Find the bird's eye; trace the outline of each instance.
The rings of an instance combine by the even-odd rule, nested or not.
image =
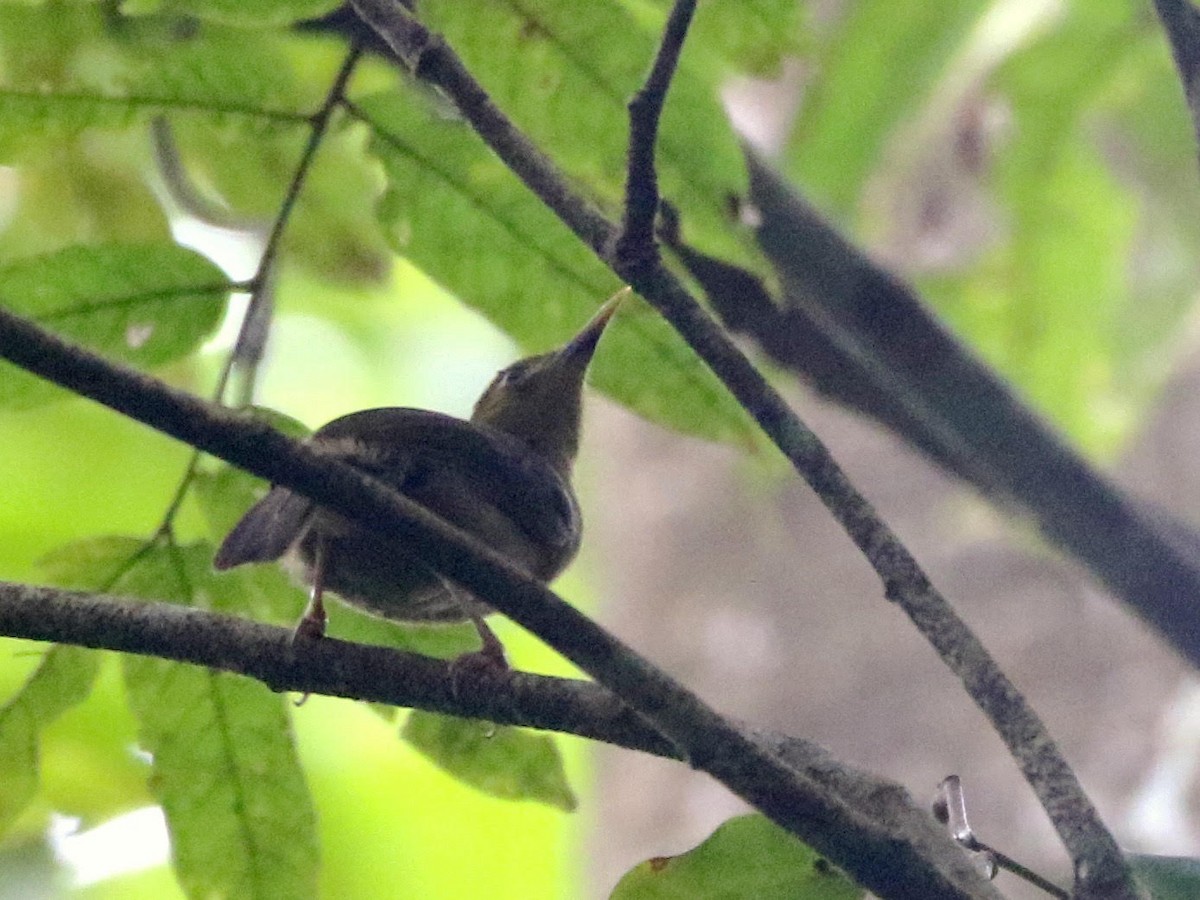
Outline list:
[[[526,363],[526,361],[522,360],[510,366],[498,373],[495,384],[499,387],[515,387],[520,385],[528,376],[530,368]]]

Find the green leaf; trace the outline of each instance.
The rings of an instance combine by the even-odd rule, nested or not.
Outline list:
[[[713,67],[713,77],[728,75],[731,71],[767,77],[777,75],[780,62],[784,57],[798,53],[800,28],[804,15],[803,5],[794,0],[758,0],[749,4],[743,0],[709,0],[699,6],[688,33],[683,57],[697,67]],[[672,4],[669,0],[622,0],[632,14],[645,19],[649,28],[656,33],[660,33]]]
[[[141,15],[166,12],[176,15],[186,15],[213,22],[249,27],[266,27],[286,25],[299,20],[319,17],[340,5],[339,0],[256,0],[252,4],[240,0],[126,0],[120,8],[126,15]]]
[[[144,366],[160,365],[191,353],[220,321],[228,291],[226,279],[214,265],[196,253],[170,244],[137,246],[72,247],[53,254],[26,259],[0,267],[0,306],[45,326],[60,335],[113,358]],[[58,389],[5,363],[0,370],[0,406],[31,407],[61,394]]]
[[[1133,414],[1115,361],[1126,338],[1120,315],[1127,298],[1128,251],[1135,232],[1136,212],[1132,195],[1103,165],[1099,154],[1082,143],[1067,145],[1037,177],[1021,177],[1016,212],[1020,220],[1011,241],[960,285],[952,302],[942,294],[938,305],[958,332],[966,336],[985,358],[1021,389],[1020,393],[1070,435],[1078,445],[1094,452],[1112,452],[1129,430]]]
[[[122,575],[126,574],[146,545],[144,540],[126,536],[99,536],[73,542],[53,549],[38,560],[38,569],[46,583],[70,589],[106,591],[112,589]]]
[[[378,211],[393,246],[467,303],[512,335],[526,351],[544,351],[573,334],[616,287],[612,277],[584,246],[489,153],[462,124],[439,119],[411,98],[376,96],[361,105],[379,132],[371,147],[383,162],[390,184]],[[754,432],[747,416],[678,336],[641,303],[626,303],[607,333],[590,370],[595,386],[650,419],[673,428],[713,439],[749,441]]]
[[[39,7],[0,6],[0,57],[6,61],[0,73],[0,159],[37,156],[53,150],[89,126],[120,127],[155,113],[197,111],[224,118],[252,116],[258,123],[299,125],[321,95],[295,78],[280,36],[211,26],[186,29],[173,17],[121,20],[119,28],[100,5],[47,4]]]
[[[387,647],[441,659],[452,659],[479,649],[480,643],[476,629],[470,623],[452,624],[416,624],[400,623],[376,617],[339,602],[330,613],[329,634],[344,640]]]
[[[55,645],[45,652],[41,662],[22,687],[0,710],[0,770],[6,774],[0,781],[0,832],[8,828],[37,792],[39,780],[39,732],[67,711],[87,698],[99,672],[101,655],[93,649]],[[74,543],[57,549],[39,561],[39,569],[46,583],[68,588],[96,590],[110,585],[141,547],[141,542],[127,538],[98,538]]]
[[[1014,57],[995,80],[1011,107],[1016,138],[1000,160],[994,185],[998,198],[1011,221],[1011,238],[975,273],[946,312],[953,322],[1046,413],[1081,445],[1095,452],[1112,452],[1131,424],[1133,413],[1117,361],[1130,339],[1122,311],[1129,303],[1130,250],[1137,226],[1137,198],[1089,136],[1098,107],[1139,42],[1132,40],[1137,12],[1118,0],[1101,0],[1073,7],[1051,33]]]
[[[142,747],[153,756],[152,791],[164,809],[171,837],[174,866],[181,885],[191,897],[316,897],[318,860],[315,814],[296,751],[287,700],[251,679],[147,657],[128,656],[124,661],[126,683],[132,709],[138,720]],[[124,592],[181,603],[207,603],[218,592],[209,566],[211,547],[199,545],[186,548],[156,546],[148,550],[118,584]]]
[[[215,546],[205,543],[197,561],[201,570],[209,603],[213,610],[252,618],[257,621],[292,628],[300,618],[307,603],[306,591],[294,582],[279,564],[246,565],[231,571],[210,572]]]
[[[752,897],[758,900],[853,900],[864,896],[864,892],[802,842],[761,815],[751,814],[728,820],[698,847],[680,856],[654,858],[640,864],[625,875],[612,893],[611,900],[733,900]]]
[[[54,646],[45,653],[38,667],[21,688],[0,710],[0,770],[5,773],[0,782],[0,834],[8,829],[37,792],[39,780],[39,733],[70,708],[86,699],[98,674],[100,655],[95,651],[76,647]]]
[[[415,749],[444,771],[491,796],[514,800],[536,800],[569,812],[576,808],[577,801],[567,781],[557,744],[549,735],[537,734],[516,727],[500,726],[413,710],[400,733]]]
[[[187,20],[175,15],[112,19],[96,4],[0,8],[0,139],[0,160],[19,162],[18,216],[0,235],[0,251],[43,252],[71,242],[146,239],[166,224],[147,186],[146,172],[151,168],[150,117],[164,115],[170,120],[186,173],[208,194],[210,188],[242,216],[273,217],[303,146],[308,115],[318,107],[347,51],[343,42],[274,31],[250,31]],[[378,283],[391,263],[371,211],[380,183],[363,150],[363,132],[335,126],[326,136],[285,238],[286,249],[301,266],[344,281]],[[254,16],[262,4],[240,4]]]
[[[123,660],[130,705],[138,720],[142,746],[153,756],[152,792],[163,807],[171,835],[176,873],[187,894],[194,897],[315,897],[318,853],[315,814],[294,745],[287,700],[253,680],[158,659],[130,655]],[[211,572],[212,546],[202,543],[184,546],[148,545],[133,538],[109,537],[79,542],[59,549],[42,560],[42,568],[60,583],[77,584],[88,579],[116,579],[112,589],[117,593],[192,605],[221,606],[229,586]]]
[[[619,211],[624,183],[628,121],[626,102],[641,86],[660,42],[658,30],[641,25],[618,0],[598,0],[584,5],[541,0],[502,5],[485,0],[432,0],[421,4],[421,19],[443,34],[497,103],[557,164],[612,212]],[[745,178],[738,144],[719,103],[716,82],[707,74],[698,74],[686,53],[671,84],[657,146],[657,172],[662,192],[684,211],[691,240],[726,258],[748,261],[748,243],[729,227],[728,197],[744,194]]]
[[[288,898],[317,897],[318,856],[315,815],[294,746],[286,698],[249,679],[149,658],[130,657],[124,665],[131,704],[138,719],[142,747],[153,756],[152,791],[163,807],[170,830],[174,866],[180,883],[189,897]]]
[[[1188,857],[1177,857],[1134,854],[1129,854],[1127,858],[1136,878],[1150,893],[1151,900],[1193,900],[1200,895],[1200,859]]]
[[[888,137],[926,100],[957,47],[989,4],[980,0],[954,0],[933,4],[918,0],[864,0],[850,5],[844,17],[823,42],[811,64],[819,74],[807,91],[786,152],[786,172],[812,195],[817,203],[845,222],[872,172],[880,163]]]

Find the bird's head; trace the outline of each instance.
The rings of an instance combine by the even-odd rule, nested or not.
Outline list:
[[[521,439],[564,471],[569,470],[578,449],[581,414],[581,397],[585,374],[604,330],[629,290],[625,288],[606,303],[579,333],[557,350],[519,360],[498,373],[476,403],[470,421],[498,429]]]

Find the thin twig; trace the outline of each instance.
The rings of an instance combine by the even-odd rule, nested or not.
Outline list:
[[[433,568],[481,597],[603,684],[668,738],[692,766],[710,774],[782,826],[795,833],[867,887],[888,898],[959,898],[996,896],[956,848],[953,855],[930,855],[897,846],[893,835],[881,837],[869,818],[788,764],[751,733],[720,716],[696,696],[497,553],[361,471],[280,434],[262,422],[209,405],[150,376],[111,362],[71,344],[0,308],[0,357],[278,485],[283,485],[417,553]]]
[[[1023,865],[1014,859],[983,842],[976,840],[978,849],[989,854],[998,866],[1046,893],[1058,900],[1069,900],[1070,893],[1063,889],[1038,873]]]
[[[352,44],[320,107],[308,117],[310,134],[268,234],[255,274],[248,281],[249,299],[232,351],[223,362],[214,391],[214,400],[219,403],[224,401],[226,390],[235,365],[240,361],[251,359],[255,369],[261,356],[273,304],[273,279],[279,247],[296,202],[306,181],[317,152],[332,120],[332,115],[345,98],[347,85],[363,52],[360,45]],[[191,454],[182,476],[165,510],[154,538],[170,537],[174,521],[196,475],[203,453],[197,450]],[[156,137],[162,143],[170,137],[166,120],[155,119]],[[187,180],[177,176],[176,183],[188,184]],[[177,163],[177,157],[166,154],[167,158]],[[246,392],[252,394],[252,381]]]
[[[655,157],[659,125],[665,101],[696,6],[695,0],[682,0],[673,5],[650,73],[641,89],[635,93],[628,105],[630,127],[628,147],[624,214],[621,232],[614,253],[625,266],[653,265],[659,262],[654,232],[659,202]]]
[[[1079,896],[1136,897],[1131,875],[1117,844],[1038,716],[924,573],[919,564],[846,477],[822,443],[670,272],[660,265],[627,267],[624,261],[645,259],[634,252],[619,259],[614,253],[617,229],[574,191],[550,160],[499,110],[443,38],[428,31],[407,10],[388,0],[351,0],[356,9],[420,76],[446,93],[488,146],[621,278],[659,310],[749,412],[836,518],[880,575],[888,598],[898,603],[963,682],[967,692],[999,732],[1059,834],[1074,863]]]
[[[939,792],[934,804],[935,817],[946,825],[952,837],[967,850],[983,854],[995,867],[999,867],[1024,880],[1059,900],[1068,900],[1070,894],[1046,878],[978,839],[969,823],[966,807],[965,794],[959,776],[950,774],[939,786]]]
[[[343,100],[349,80],[362,53],[361,47],[356,44],[351,46],[320,108],[309,117],[310,135],[287,190],[268,238],[255,276],[251,279],[253,299],[273,270],[281,239],[319,147],[329,126],[333,113]]]

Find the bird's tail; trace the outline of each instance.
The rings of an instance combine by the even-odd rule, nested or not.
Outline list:
[[[315,509],[315,504],[310,500],[283,487],[273,487],[264,498],[250,509],[224,539],[214,558],[214,569],[224,570],[246,563],[278,560],[304,531]]]

